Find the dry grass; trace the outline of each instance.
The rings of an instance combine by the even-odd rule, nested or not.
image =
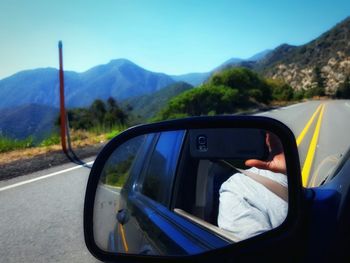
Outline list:
[[[97,134],[85,131],[77,130],[78,131],[72,130],[71,132],[71,136],[72,146],[75,147],[82,147],[92,145],[105,142],[107,139],[107,134]]]
[[[40,147],[36,147],[11,151],[3,153],[0,153],[0,165],[10,163],[15,161],[29,159],[35,156],[45,154],[56,151],[60,151],[62,149],[60,144],[56,144],[58,145],[53,145]],[[84,131],[77,131],[71,130],[71,140],[73,149],[76,148],[82,148],[88,146],[95,145],[107,141],[107,134],[103,134],[97,135],[93,133]]]
[[[61,149],[60,145],[51,145],[53,146],[42,147],[38,147],[25,149],[15,150],[3,153],[0,154],[0,165],[6,164],[15,161],[20,160],[29,159],[35,156],[51,152],[60,150]]]

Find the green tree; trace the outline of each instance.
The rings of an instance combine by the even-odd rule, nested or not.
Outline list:
[[[289,101],[293,99],[294,97],[294,92],[293,88],[289,85],[280,80],[271,79],[267,79],[266,82],[270,87],[272,91],[272,99],[278,101]]]
[[[87,109],[82,108],[78,108],[76,109],[72,109],[68,110],[68,118],[70,126],[71,127],[75,129],[87,130],[91,128],[94,125],[91,116],[90,111]]]
[[[115,99],[111,97],[107,100],[107,112],[106,112],[104,120],[106,124],[110,126],[110,127],[116,124],[120,124],[124,125],[125,124],[128,117],[128,116],[118,105]]]
[[[300,89],[300,90],[295,91],[293,95],[293,100],[301,100],[305,98],[305,91],[304,89]]]
[[[264,80],[256,73],[246,68],[239,67],[237,68],[230,68],[217,73],[213,75],[209,81],[210,84],[217,86],[222,85],[233,88],[238,89],[242,100],[248,100],[250,97],[258,102],[268,103],[271,99],[271,90]],[[259,90],[259,92],[255,91],[251,93],[251,90]]]
[[[68,110],[68,117],[71,128],[77,129],[88,130],[95,127],[104,127],[108,130],[116,125],[125,125],[129,116],[118,106],[117,102],[113,98],[109,98],[106,103],[99,99],[95,100],[89,108],[82,108],[72,109]]]
[[[110,111],[117,107],[117,103],[115,99],[113,97],[109,97],[107,101],[107,107],[108,111]]]
[[[157,114],[155,120],[171,119],[188,116],[213,115],[217,114],[234,113],[238,111],[269,103],[272,98],[271,88],[265,80],[256,73],[246,68],[229,68],[216,73],[210,78],[208,82],[198,87],[182,93],[170,101],[166,107]]]
[[[164,109],[158,114],[157,119],[170,119],[187,116],[196,116],[212,114],[217,114],[230,113],[235,112],[239,104],[239,90],[224,86],[213,86],[206,84],[201,87],[193,89],[185,92],[176,97],[169,102],[165,109]]]
[[[339,98],[350,99],[350,76],[348,75],[343,83],[339,85],[338,90],[337,88],[336,94],[335,94],[337,98]]]
[[[312,88],[311,93],[314,96],[324,96],[325,94],[325,80],[323,76],[322,75],[321,69],[317,66],[314,69],[314,81],[316,84],[316,86]]]
[[[96,99],[92,104],[89,109],[93,123],[96,125],[102,124],[106,113],[107,112],[105,103],[101,100],[100,99]]]

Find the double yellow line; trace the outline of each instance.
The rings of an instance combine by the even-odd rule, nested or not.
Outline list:
[[[306,187],[308,183],[310,173],[316,150],[318,140],[320,132],[321,125],[324,112],[325,106],[324,104],[320,104],[298,137],[296,143],[297,141],[297,146],[299,146],[307,133],[312,124],[316,118],[317,114],[319,116],[318,117],[314,133],[312,137],[306,157],[302,170],[302,182],[304,187]]]

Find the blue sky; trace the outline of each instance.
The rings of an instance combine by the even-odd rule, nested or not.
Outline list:
[[[283,43],[298,45],[308,42],[350,15],[350,2],[345,0],[286,1],[282,0],[270,1],[246,0],[238,1],[230,0],[226,1],[182,0],[173,1],[161,0],[141,0],[137,1],[127,0],[80,1],[14,0],[1,0],[0,5],[0,79],[22,70],[43,67],[58,67],[57,41],[62,39],[64,47],[64,65],[66,70],[84,71],[96,65],[108,63],[111,59],[126,58],[147,69],[170,74],[179,74],[193,72],[204,72],[212,69],[228,59],[234,57],[246,58],[266,49],[273,48]]]

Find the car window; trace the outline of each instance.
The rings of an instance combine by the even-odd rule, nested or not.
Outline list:
[[[174,212],[231,241],[238,242],[270,229],[276,228],[285,220],[288,210],[288,193],[287,174],[277,171],[269,171],[262,169],[250,168],[244,154],[256,154],[249,149],[258,150],[259,145],[250,134],[261,135],[259,142],[267,141],[269,146],[274,147],[269,153],[265,153],[266,148],[260,148],[261,160],[268,160],[272,154],[284,151],[277,136],[270,132],[265,134],[260,130],[253,130],[247,129],[239,131],[228,129],[209,130],[187,131],[188,135],[184,143],[183,151],[177,175],[173,208]],[[254,222],[260,222],[253,227]],[[246,211],[255,211],[250,214]],[[240,156],[236,155],[238,151]]]
[[[123,144],[120,148],[121,150],[113,152],[109,158],[102,172],[102,175],[100,180],[101,184],[122,188],[128,179],[129,175],[135,159],[142,148],[142,147],[145,142],[146,136],[139,136]]]
[[[182,139],[184,132],[182,131],[173,131],[171,132],[167,132],[161,133],[159,137],[155,148],[153,152],[147,168],[143,182],[142,188],[141,192],[145,195],[154,200],[165,205],[167,205],[170,197],[171,181],[175,173],[176,167],[177,157],[178,159]]]

